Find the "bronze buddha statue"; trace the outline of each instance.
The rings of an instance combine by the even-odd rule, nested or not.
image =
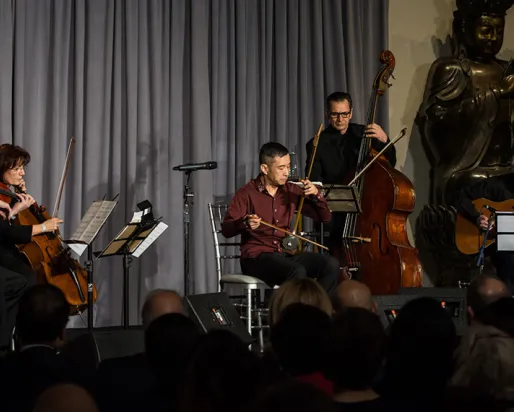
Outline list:
[[[457,0],[457,9],[454,13],[453,30],[456,43],[453,56],[439,58],[432,64],[428,77],[423,101],[419,114],[424,143],[432,164],[432,203],[440,205],[451,204],[453,195],[456,190],[485,178],[508,173],[512,167],[514,132],[513,134],[514,115],[514,64],[495,58],[502,46],[503,41],[506,11],[514,4],[514,0]]]
[[[461,254],[455,246],[455,227],[456,209],[452,206],[456,191],[481,180],[511,172],[513,168],[514,142],[514,66],[496,57],[503,44],[506,11],[514,4],[514,0],[457,0],[457,9],[454,13],[453,27],[454,55],[438,58],[431,66],[428,76],[423,101],[417,117],[427,155],[431,163],[431,203],[424,206],[416,222],[416,246],[419,250],[424,269],[436,284],[446,286],[456,286],[457,281],[469,282],[477,268],[474,257]]]

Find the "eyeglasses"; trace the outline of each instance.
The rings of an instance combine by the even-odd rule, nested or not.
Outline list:
[[[350,117],[351,111],[348,112],[330,112],[329,115],[331,118],[336,119],[339,117],[346,118]]]

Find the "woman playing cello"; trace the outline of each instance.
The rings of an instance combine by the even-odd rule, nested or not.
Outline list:
[[[19,213],[31,206],[36,201],[28,194],[11,192],[9,187],[15,187],[24,192],[25,183],[23,177],[25,173],[24,169],[31,159],[28,152],[20,147],[9,144],[1,144],[0,149],[0,187],[1,191],[0,198],[0,207],[3,211],[0,218],[0,300],[0,317],[2,321],[0,333],[0,350],[9,344],[10,336],[13,327],[16,314],[17,301],[25,289],[35,283],[35,276],[31,267],[16,245],[29,243],[33,236],[52,231],[57,230],[62,220],[55,218],[49,219],[42,224],[34,225],[14,225],[13,221]]]

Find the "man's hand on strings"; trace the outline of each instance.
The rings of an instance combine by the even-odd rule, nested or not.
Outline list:
[[[254,230],[260,226],[261,218],[256,215],[252,214],[253,215],[247,215],[245,218],[246,225],[252,230]]]
[[[484,230],[487,230],[489,222],[489,218],[488,217],[484,215],[479,215],[481,216],[477,219],[477,223],[480,228]],[[491,230],[494,226],[494,220],[492,220],[491,223]]]
[[[304,195],[307,196],[312,195],[316,196],[317,195],[319,191],[317,187],[311,182],[307,179],[303,179],[305,180],[301,180],[301,182],[304,186]]]
[[[381,127],[377,124],[371,124],[366,127],[365,132],[367,137],[373,138],[377,139],[383,143],[387,143],[388,138],[387,135]]]
[[[0,201],[0,215],[3,219],[7,219],[11,217],[12,213],[12,211],[10,206],[8,203],[1,200]],[[6,213],[7,211],[7,215]]]

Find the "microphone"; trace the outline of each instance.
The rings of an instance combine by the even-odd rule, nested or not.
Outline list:
[[[182,171],[188,171],[205,170],[209,170],[216,169],[217,167],[217,162],[213,161],[207,161],[209,162],[199,163],[191,163],[177,166],[173,167],[173,170]]]
[[[491,213],[496,213],[496,209],[491,207],[492,206],[484,205],[485,208],[491,211]]]

